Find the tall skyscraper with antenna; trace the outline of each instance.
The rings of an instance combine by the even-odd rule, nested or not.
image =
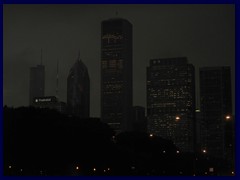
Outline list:
[[[87,67],[85,65],[80,58],[80,53],[79,51],[78,57],[76,61],[70,70],[67,81],[67,98],[68,112],[73,115],[77,116],[81,118],[89,118],[90,104],[90,83],[88,71]]]
[[[41,50],[41,56],[40,61],[41,59],[40,65],[38,65],[35,67],[31,67],[30,70],[30,75],[29,92],[29,105],[32,106],[33,104],[34,98],[38,97],[42,97],[44,96],[45,86],[45,67],[42,63],[43,60],[42,55],[42,48]]]

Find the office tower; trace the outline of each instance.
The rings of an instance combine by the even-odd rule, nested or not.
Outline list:
[[[37,67],[31,67],[30,70],[30,77],[29,94],[29,105],[32,106],[34,101],[34,98],[37,97],[42,97],[44,96],[45,82],[45,68],[42,64],[35,66]]]
[[[194,150],[195,137],[194,134],[195,130],[194,126],[195,120],[195,73],[193,64],[188,64],[187,58],[179,57],[180,58],[156,59],[150,60],[150,65],[147,69],[147,106],[148,128],[149,133],[159,136],[166,139],[172,140],[176,146],[182,150],[182,151],[191,152]]]
[[[140,106],[136,106],[132,107],[132,114],[131,118],[132,126],[131,130],[137,132],[147,132],[147,123],[145,115],[145,108]]]
[[[202,124],[201,117],[201,113],[200,109],[196,109],[195,112],[195,128],[196,132],[195,130],[196,144],[196,148],[197,152],[201,152],[201,122]]]
[[[103,21],[101,25],[101,118],[103,122],[107,123],[117,132],[129,130],[130,126],[129,120],[131,111],[132,103],[132,26],[130,22],[124,19],[118,18]]]
[[[90,104],[90,83],[88,71],[87,67],[84,64],[80,58],[80,52],[76,61],[70,70],[67,80],[67,100],[68,110],[69,114],[80,117],[81,118],[89,118]]]
[[[233,125],[231,90],[231,74],[230,67],[205,67],[200,69],[200,93],[202,121],[201,134],[202,134],[201,141],[201,146],[202,150],[211,156],[222,158],[229,158],[226,156],[233,156],[226,152],[231,151],[233,144]]]

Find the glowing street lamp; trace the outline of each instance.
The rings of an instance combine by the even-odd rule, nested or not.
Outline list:
[[[153,137],[153,134],[148,135],[151,137]]]
[[[210,167],[209,170],[209,172],[214,172],[214,168],[212,167]]]
[[[76,170],[79,170],[79,168],[80,167],[76,166]]]
[[[231,117],[230,115],[226,115],[225,117],[226,121],[228,121],[232,118]]]
[[[177,123],[180,119],[180,116],[176,116],[175,119]]]
[[[96,170],[96,168],[93,168],[94,173]]]

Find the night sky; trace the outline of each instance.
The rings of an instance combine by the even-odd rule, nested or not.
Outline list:
[[[3,44],[4,51],[3,62],[3,104],[16,107],[21,106],[28,106],[29,98],[29,68],[40,64],[41,48],[43,49],[43,63],[45,66],[45,96],[56,95],[56,84],[57,62],[59,58],[59,94],[60,100],[66,102],[67,94],[67,77],[70,69],[76,60],[80,49],[82,60],[88,68],[90,79],[90,115],[93,117],[100,117],[100,56],[101,44],[100,40],[101,30],[101,21],[111,18],[118,17],[124,18],[130,21],[133,25],[133,104],[146,107],[146,68],[149,64],[149,59],[186,56],[189,62],[195,66],[196,76],[197,107],[199,107],[199,100],[198,79],[199,67],[210,66],[231,66],[232,78],[233,106],[235,102],[235,5],[162,5],[157,5],[4,5]]]

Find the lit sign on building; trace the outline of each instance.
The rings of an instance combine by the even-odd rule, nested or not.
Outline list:
[[[123,36],[121,35],[107,34],[103,36],[102,39],[104,39],[102,40],[107,39],[109,44],[111,38],[112,39],[113,39],[116,44],[117,39],[118,40],[124,39],[123,38]]]
[[[48,98],[44,99],[36,99],[35,102],[51,102],[53,100],[51,98]]]
[[[57,102],[56,97],[43,97],[41,98],[35,98],[35,103],[39,103],[50,102],[56,102],[56,100]]]

